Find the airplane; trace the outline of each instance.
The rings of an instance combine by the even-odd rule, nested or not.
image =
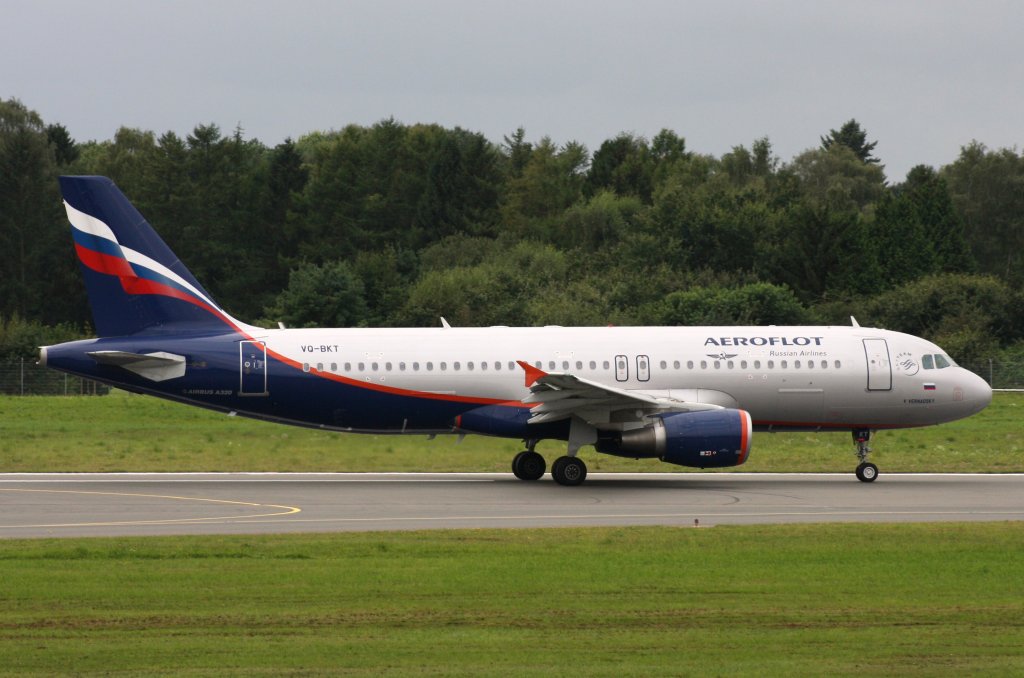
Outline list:
[[[588,469],[577,453],[586,445],[608,455],[656,459],[686,467],[717,468],[741,465],[748,459],[754,431],[851,431],[858,460],[856,478],[872,483],[880,471],[869,459],[872,431],[933,425],[973,415],[989,405],[993,393],[984,379],[960,367],[936,344],[908,334],[859,326],[853,318],[850,326],[592,327],[452,327],[442,318],[440,328],[260,328],[238,321],[220,307],[109,178],[92,176],[63,176],[59,181],[98,337],[39,348],[39,364],[123,389],[244,417],[327,430],[360,433],[490,435],[523,440],[525,447],[511,462],[514,475],[525,482],[542,478],[548,465],[534,447],[542,440],[566,441],[566,454],[552,463],[551,476],[561,486],[582,484]]]

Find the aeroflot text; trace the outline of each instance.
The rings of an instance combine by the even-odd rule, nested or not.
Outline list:
[[[807,337],[800,336],[796,337],[707,337],[704,346],[811,346],[809,345],[820,346],[822,341],[823,337]]]

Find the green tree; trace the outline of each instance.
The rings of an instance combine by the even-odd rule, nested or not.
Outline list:
[[[555,219],[569,207],[581,199],[583,194],[584,174],[588,159],[586,147],[572,141],[559,148],[549,137],[544,137],[535,146],[520,176],[511,178],[507,183],[502,214],[504,224],[521,237],[533,236],[546,239]]]
[[[303,264],[290,273],[288,287],[277,295],[273,303],[264,310],[269,323],[283,322],[289,327],[349,327],[361,324],[366,314],[363,283],[346,262],[335,261],[322,264]]]
[[[641,137],[623,133],[613,139],[606,140],[593,155],[587,176],[586,191],[591,196],[604,188],[624,196],[631,195],[639,197],[646,202],[650,202],[652,197],[654,167],[647,142]],[[666,142],[670,154],[673,150],[671,142]]]
[[[702,325],[794,325],[812,322],[813,316],[788,288],[767,283],[754,283],[735,288],[707,287],[674,292],[666,297],[658,306],[656,314],[658,324],[691,326]]]
[[[931,339],[944,348],[958,361],[970,362],[989,357],[996,352],[1000,344],[1008,344],[1024,337],[1024,298],[996,277],[958,274],[940,274],[913,281],[875,297],[865,304],[866,313],[858,317],[861,321]]]
[[[943,168],[940,175],[948,184],[954,206],[963,219],[965,235],[980,271],[998,276],[1016,286],[1024,285],[1024,158],[1012,149],[989,151],[983,144],[973,142],[961,149],[960,155],[954,163]]]
[[[850,119],[839,130],[831,129],[829,134],[820,138],[822,150],[829,151],[834,145],[841,145],[851,150],[863,162],[869,164],[879,164],[879,159],[871,155],[877,145],[877,141],[867,143],[867,133],[855,119]]]
[[[882,284],[881,288],[887,289],[938,271],[939,267],[933,241],[927,234],[914,202],[908,194],[903,192],[889,191],[878,202],[873,219],[868,225],[870,243],[877,257]]]
[[[502,150],[507,160],[508,166],[508,175],[511,177],[517,177],[521,176],[532,154],[533,148],[532,144],[525,140],[525,129],[519,126],[511,136],[504,136],[503,141]]]
[[[46,126],[47,137],[53,150],[57,165],[63,167],[71,164],[79,157],[79,151],[75,142],[67,129],[64,125],[58,123],[54,123]]]
[[[929,166],[916,165],[908,174],[905,182],[894,189],[896,193],[908,200],[913,207],[914,216],[919,221],[935,255],[937,270],[944,272],[971,272],[977,267],[966,239],[963,220],[955,208],[945,179]]]
[[[54,322],[71,319],[80,322],[85,320],[83,296],[78,290],[82,287],[66,289],[76,268],[73,251],[68,236],[68,228],[57,189],[57,174],[53,148],[42,120],[37,113],[28,109],[19,100],[0,100],[0,252],[0,315],[19,317],[34,321]]]

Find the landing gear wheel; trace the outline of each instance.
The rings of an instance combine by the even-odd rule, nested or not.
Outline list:
[[[559,484],[565,486],[578,486],[585,480],[587,473],[587,469],[585,463],[579,458],[566,456],[562,456],[555,461],[551,471],[553,479]]]
[[[863,482],[873,482],[877,477],[879,472],[877,466],[872,463],[866,462],[859,465],[856,470],[857,479]]]
[[[512,469],[515,476],[520,479],[530,481],[537,480],[543,476],[546,470],[546,463],[542,455],[531,450],[526,450],[517,454],[514,458],[512,464]]]

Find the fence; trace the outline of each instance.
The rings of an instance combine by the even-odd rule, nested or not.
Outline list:
[[[109,387],[94,381],[68,375],[37,365],[33,358],[12,361],[0,362],[0,395],[105,395],[110,391]],[[994,389],[1024,389],[1024,362],[1003,361],[993,359],[963,366],[983,377]]]
[[[65,374],[37,365],[35,359],[23,359],[12,361],[0,362],[0,395],[104,395],[110,392],[110,387],[94,381]]]

